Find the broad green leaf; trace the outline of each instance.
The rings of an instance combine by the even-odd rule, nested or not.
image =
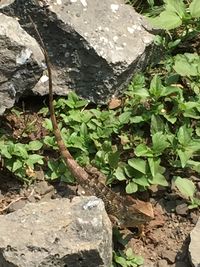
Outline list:
[[[152,151],[148,146],[144,144],[142,144],[138,145],[135,149],[135,151],[134,151],[136,156],[139,157],[144,156],[148,157],[152,157],[153,156],[153,152]]]
[[[191,168],[195,171],[199,173],[200,173],[200,162],[198,161],[188,160],[187,163],[187,167]]]
[[[86,123],[82,123],[80,127],[80,134],[83,138],[87,139],[88,137],[88,131]]]
[[[161,173],[157,173],[153,178],[149,179],[149,181],[152,185],[153,184],[164,186],[168,186],[168,183],[165,177]]]
[[[130,117],[130,123],[139,123],[144,121],[144,120],[143,116],[133,116],[135,117]]]
[[[121,124],[125,124],[129,122],[131,116],[131,112],[127,112],[129,111],[122,113],[119,117],[119,121]]]
[[[44,164],[43,158],[44,158],[43,156],[36,154],[31,154],[33,155],[29,155],[29,156],[25,163],[32,168],[34,167],[34,163],[35,165],[36,163],[42,165]]]
[[[151,134],[153,135],[158,132],[164,132],[165,126],[163,122],[163,121],[160,116],[156,115],[152,115],[151,120]]]
[[[178,176],[173,178],[175,186],[176,186],[182,195],[188,199],[189,198],[193,198],[194,194],[196,190],[195,186],[193,182],[187,178],[182,178]]]
[[[178,140],[181,145],[185,147],[190,143],[192,134],[192,129],[187,128],[186,125],[184,125],[180,127],[177,134]]]
[[[145,99],[149,97],[149,93],[147,89],[143,88],[139,88],[134,90],[134,95],[141,97],[143,99]]]
[[[189,9],[192,17],[195,18],[199,18],[200,16],[200,4],[199,0],[193,0],[189,6]]]
[[[152,158],[148,158],[148,161],[151,173],[153,177],[158,174],[161,173],[159,174],[163,174],[165,170],[165,168],[161,166],[160,165],[160,159]]]
[[[108,158],[108,162],[111,168],[114,169],[118,166],[118,162],[119,162],[120,155],[119,151],[115,151],[117,152],[113,152],[109,153]]]
[[[9,146],[0,144],[0,155],[5,157],[9,159],[13,158],[12,157],[12,155],[10,152],[9,154],[8,147]]]
[[[137,192],[138,188],[138,185],[134,182],[129,182],[126,187],[126,193],[131,194]]]
[[[162,94],[163,86],[161,82],[161,78],[157,75],[155,75],[151,81],[150,86],[149,92],[154,96],[157,98],[159,98]]]
[[[129,159],[128,162],[129,166],[130,166],[135,169],[144,174],[146,174],[146,161],[142,159],[135,158],[133,159]]]
[[[153,144],[152,149],[155,154],[160,154],[170,145],[168,141],[167,140],[166,136],[161,132],[159,132],[155,133],[152,137],[152,142]]]
[[[20,143],[18,143],[14,145],[14,148],[13,155],[19,156],[25,159],[29,156],[28,155],[25,145]]]
[[[183,0],[166,0],[166,10],[170,12],[174,12],[178,15],[179,15],[180,18],[184,18],[186,14],[186,8],[184,4]]]
[[[13,163],[12,172],[14,172],[19,169],[22,168],[23,164],[22,161],[18,160],[17,160]]]
[[[150,23],[157,28],[168,30],[174,29],[178,27],[182,24],[182,20],[175,12],[169,11],[162,11],[159,16],[154,18],[149,18]]]
[[[128,248],[125,253],[128,259],[129,258],[130,259],[134,257],[134,252],[133,254],[132,248]]]
[[[181,162],[181,166],[183,169],[186,165],[188,161],[192,155],[193,154],[190,150],[190,152],[186,150],[184,150],[178,149],[177,152]]]
[[[53,131],[53,128],[52,123],[50,119],[46,118],[43,124],[43,125],[47,130],[52,131]]]
[[[128,267],[126,259],[123,257],[117,256],[116,254],[115,258],[115,262],[119,264],[120,264],[120,266],[124,267]]]
[[[198,60],[198,58],[191,58],[189,53],[186,53],[183,55],[178,54],[178,55],[174,57],[175,61],[175,63],[173,67],[176,72],[182,76],[195,76],[199,75],[198,68],[197,69],[197,64],[195,64],[195,60]]]
[[[117,168],[114,173],[114,174],[117,179],[117,180],[121,181],[126,180],[126,176],[124,172],[124,167],[119,166],[118,168],[117,166]]]
[[[28,150],[38,151],[37,150],[41,149],[43,145],[41,141],[37,140],[36,140],[29,142],[28,146],[27,144]]]
[[[148,178],[147,177],[143,175],[144,176],[134,178],[134,182],[139,185],[145,187],[149,186]]]

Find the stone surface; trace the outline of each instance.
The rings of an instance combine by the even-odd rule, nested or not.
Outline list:
[[[169,266],[166,260],[161,259],[161,260],[158,261],[157,266],[158,267],[169,267]]]
[[[46,45],[52,64],[54,88],[54,92],[60,95],[64,95],[70,90],[75,90],[80,96],[88,98],[95,102],[105,103],[110,99],[112,95],[122,91],[132,77],[133,73],[142,69],[147,65],[152,58],[154,52],[153,47],[153,39],[154,35],[149,32],[149,27],[144,19],[138,14],[134,10],[131,6],[124,4],[124,1],[118,0],[110,0],[76,1],[64,0],[60,1],[50,0],[43,1],[27,0],[24,6],[24,0],[16,0],[6,8],[5,6],[0,10],[6,14],[18,17],[21,25],[31,34],[34,34],[31,25],[26,16],[27,12],[31,15],[39,30]],[[33,91],[42,95],[48,94],[48,87],[43,85],[48,82],[44,74]],[[41,7],[45,1],[46,6]]]
[[[0,116],[4,112],[6,108],[11,108],[20,95],[25,94],[29,90],[35,86],[39,79],[43,71],[40,63],[43,58],[43,56],[37,43],[34,38],[28,35],[21,27],[17,20],[0,13]]]
[[[176,258],[176,253],[174,251],[170,250],[165,250],[167,251],[163,251],[162,254],[162,258],[167,260],[167,262],[172,263],[174,263]]]
[[[190,237],[191,239],[189,247],[189,253],[192,265],[195,267],[199,267],[200,265],[200,219],[199,219],[196,225],[192,231],[191,232]]]
[[[75,197],[71,202],[67,199],[62,199],[52,200],[48,202],[34,203],[28,204],[22,209],[10,214],[0,216],[0,266],[5,267],[15,266],[20,267],[41,267],[45,266],[51,267],[55,266],[80,267],[94,267],[103,266],[107,267],[111,265],[112,253],[112,229],[110,221],[105,211],[104,206],[102,201],[94,197]]]

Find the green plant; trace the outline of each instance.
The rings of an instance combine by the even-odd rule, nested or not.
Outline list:
[[[143,265],[144,261],[142,257],[134,254],[131,248],[128,248],[126,251],[126,252],[119,251],[118,253],[114,252],[114,256],[113,258],[115,263],[113,263],[113,267],[117,266],[114,264],[116,263],[118,264],[118,266],[127,267],[135,267]]]
[[[36,140],[34,141],[30,141],[28,144],[16,143],[10,140],[0,140],[0,154],[3,159],[4,157],[4,165],[7,169],[13,173],[19,178],[25,181],[29,181],[28,174],[27,176],[27,171],[30,170],[34,171],[35,166],[39,164],[39,165],[43,165],[44,163],[43,158],[45,158],[41,155],[33,152],[38,151],[42,148],[43,144],[42,142]]]
[[[184,178],[177,176],[176,178],[175,176],[173,180],[174,184],[179,191],[182,197],[186,199],[189,203],[188,209],[192,209],[196,208],[200,206],[200,199],[195,197],[196,188],[193,182],[186,178]]]

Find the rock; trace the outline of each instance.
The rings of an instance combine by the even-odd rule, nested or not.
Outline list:
[[[169,266],[166,260],[165,260],[162,259],[158,261],[157,266],[158,267],[168,267]]]
[[[34,187],[35,192],[40,195],[44,195],[50,193],[51,191],[53,195],[54,191],[54,187],[51,185],[49,185],[46,181],[39,181],[41,182],[37,182]]]
[[[190,213],[190,217],[192,221],[192,223],[196,225],[198,221],[199,217],[196,213],[192,212]]]
[[[190,237],[191,241],[190,242],[189,249],[189,253],[191,262],[194,267],[199,267],[200,265],[200,219],[199,219],[196,225],[192,231],[191,230]]]
[[[151,29],[143,17],[134,11],[130,5],[126,5],[120,0],[114,0],[73,1],[65,0],[57,2],[53,0],[44,1],[26,0],[26,5],[24,5],[24,0],[18,0],[0,10],[5,14],[18,17],[20,21],[20,23],[29,34],[33,34],[32,26],[26,16],[27,12],[32,16],[46,45],[52,65],[54,88],[55,94],[64,95],[72,89],[81,96],[89,99],[95,102],[104,103],[108,101],[111,96],[123,91],[135,72],[144,69],[152,59],[154,54],[158,60],[158,53],[155,54],[153,41],[154,35],[150,33]],[[41,95],[48,94],[47,80],[45,74],[40,80],[33,90],[36,93]],[[44,8],[39,5],[45,2],[48,2]]]
[[[162,253],[161,254],[163,259],[166,259],[168,263],[174,263],[176,258],[176,253],[175,252],[170,250],[165,250],[167,251],[162,251]]]
[[[95,197],[75,197],[71,202],[67,199],[62,199],[50,200],[49,202],[33,203],[28,204],[23,208],[15,212],[5,215],[0,216],[0,260],[3,267],[16,266],[24,267],[63,266],[74,267],[78,266],[97,267],[110,266],[112,259],[112,229],[110,221],[105,211],[103,202],[99,199]]]
[[[175,209],[177,214],[180,215],[187,215],[188,211],[188,205],[185,203],[181,203],[177,205]]]
[[[29,90],[35,86],[43,72],[42,68],[40,64],[43,58],[41,51],[35,39],[28,35],[21,27],[17,20],[0,13],[0,78],[0,115],[2,115],[6,108],[11,108],[20,95],[25,94]]]
[[[26,200],[21,199],[21,200],[15,202],[11,204],[9,208],[8,209],[9,212],[13,212],[24,207],[26,204]]]

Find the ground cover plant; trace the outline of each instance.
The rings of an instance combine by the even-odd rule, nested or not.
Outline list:
[[[70,93],[67,98],[59,98],[54,101],[56,112],[63,139],[72,154],[79,164],[83,166],[92,164],[107,175],[107,185],[120,184],[128,194],[146,191],[154,185],[177,190],[177,193],[185,199],[190,209],[199,208],[200,201],[196,194],[196,185],[190,178],[191,174],[199,179],[200,165],[200,61],[199,51],[200,9],[198,0],[184,1],[169,0],[161,1],[128,1],[146,15],[153,26],[166,30],[155,36],[155,45],[161,48],[162,54],[158,63],[149,67],[142,73],[137,73],[122,96],[112,100],[114,104],[106,106],[95,106],[85,100],[81,99],[74,93]],[[52,181],[59,178],[73,184],[73,178],[56,152],[57,148],[47,107],[40,109],[39,116],[44,117],[43,126],[46,132],[45,136],[39,140],[29,134],[35,131],[31,122],[27,120],[19,137],[13,137],[2,128],[0,135],[0,151],[2,166],[7,169],[24,182],[31,182],[34,178],[34,171],[41,166],[45,171],[45,178]],[[131,250],[114,254],[115,262],[121,266],[137,266],[142,264],[142,259],[135,256]],[[24,112],[20,112],[15,108],[10,112],[15,116],[21,117]],[[52,157],[46,156],[48,151],[55,151]]]

